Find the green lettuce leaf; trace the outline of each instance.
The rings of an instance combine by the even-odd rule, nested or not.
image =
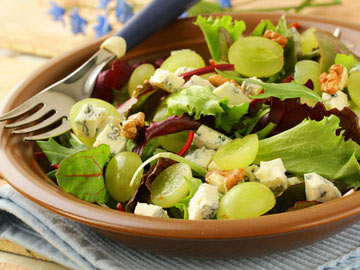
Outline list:
[[[230,132],[233,125],[238,122],[243,115],[247,113],[249,105],[247,102],[240,105],[228,105],[228,99],[224,99],[220,100],[212,91],[209,87],[197,86],[191,86],[176,93],[169,95],[165,102],[168,110],[167,114],[170,116],[175,115],[181,116],[185,113],[193,117],[197,120],[202,116],[215,116],[216,127],[222,128],[225,132]]]
[[[221,99],[219,103],[222,108],[224,111],[224,113],[215,118],[216,127],[219,127],[228,133],[230,132],[234,124],[239,123],[239,120],[246,114],[247,114],[249,106],[249,103],[244,103],[240,105],[229,105],[228,103],[228,99],[226,96],[226,98],[222,100]]]
[[[276,32],[285,37],[288,37],[288,33],[289,34],[286,20],[285,15],[282,15],[280,18],[276,27]]]
[[[188,219],[188,209],[189,203],[191,199],[194,195],[199,187],[202,183],[202,182],[200,179],[194,178],[189,179],[185,177],[185,179],[188,185],[189,189],[189,194],[183,199],[176,204],[175,207],[178,208],[183,215],[183,219]]]
[[[276,97],[282,100],[290,98],[296,98],[300,97],[313,99],[321,102],[322,100],[314,91],[301,84],[297,83],[294,80],[290,83],[269,83],[263,82],[256,80],[251,79],[247,79],[227,74],[216,69],[216,72],[226,78],[235,80],[239,82],[245,81],[251,83],[264,87],[264,93],[253,96],[249,96],[252,98],[259,99],[271,97]]]
[[[60,163],[63,160],[73,154],[77,152],[77,150],[75,149],[65,147],[57,143],[53,138],[49,138],[48,141],[37,141],[37,143],[40,148],[46,156],[51,165],[55,165]]]
[[[274,25],[270,20],[266,19],[266,20],[261,21],[255,28],[251,34],[251,36],[263,36],[266,30],[271,30],[276,31],[276,27]]]
[[[355,59],[354,55],[350,54],[351,55],[340,54],[336,54],[335,60],[335,64],[338,64],[343,66],[347,68],[348,72],[349,71],[357,64],[359,64],[359,62]]]
[[[290,83],[270,83],[260,82],[256,80],[248,79],[243,80],[247,82],[256,84],[264,88],[264,93],[252,97],[250,98],[262,99],[260,98],[276,97],[282,100],[290,98],[296,98],[300,97],[313,99],[317,101],[322,101],[320,97],[312,90],[301,84],[297,83],[294,80]]]
[[[103,169],[111,154],[109,146],[105,145],[100,145],[99,147],[75,153],[62,161],[59,166],[56,176],[58,184],[63,190],[75,196],[80,199],[90,202],[105,203],[108,201],[109,197],[105,184],[103,173]]]
[[[254,163],[258,164],[262,161],[268,161],[277,158],[281,158],[288,172],[297,175],[314,172],[319,174],[328,179],[334,179],[341,180],[355,188],[360,187],[360,169],[354,153],[360,151],[360,146],[352,140],[344,141],[343,136],[336,136],[336,132],[339,128],[339,119],[333,115],[320,121],[305,120],[295,127],[269,138],[260,141],[258,154]]]
[[[216,17],[215,19],[212,17],[206,18],[200,15],[196,19],[195,25],[198,25],[202,31],[208,46],[211,55],[214,61],[219,61],[221,58],[221,45],[219,41],[218,33],[220,28],[222,28],[228,32],[232,37],[234,41],[238,40],[238,39],[246,28],[245,22],[236,20],[232,21],[232,16],[228,15],[221,17]]]
[[[177,115],[179,116],[186,113],[198,120],[201,116],[212,115],[210,116],[216,116],[225,112],[219,104],[219,99],[212,91],[209,87],[197,86],[190,86],[176,93],[170,94],[166,100],[169,115]]]
[[[351,52],[347,46],[341,41],[337,38],[333,36],[333,34],[328,32],[322,31],[315,31],[314,34],[317,40],[318,40],[320,51],[320,56],[321,54],[320,61],[321,71],[324,72],[328,72],[328,70],[335,62],[335,58],[337,54],[345,54],[350,56]]]

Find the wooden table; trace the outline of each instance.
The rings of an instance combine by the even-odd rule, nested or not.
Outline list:
[[[51,57],[58,55],[74,47],[93,39],[94,35],[91,30],[92,24],[87,27],[87,35],[72,35],[68,27],[64,28],[61,23],[52,21],[47,12],[49,5],[49,0],[0,0],[0,98],[19,82]],[[0,269],[6,270],[13,269],[21,270],[38,269],[66,269],[58,265],[46,263],[46,258],[7,241],[0,240]],[[360,6],[360,0],[343,0],[343,5],[323,8],[310,8],[303,11],[304,14],[334,17],[357,23],[360,23],[358,13]],[[301,0],[258,0],[254,1],[242,0],[232,0],[234,7],[238,10],[245,10],[250,8],[269,7],[275,5],[290,5],[297,3]],[[58,0],[57,3],[68,6],[86,6],[79,9],[81,14],[88,18],[95,19],[99,11],[96,8],[98,0]],[[137,10],[150,0],[128,0],[136,5]],[[34,258],[26,260],[22,257],[17,257],[1,251],[17,254]],[[110,21],[114,23],[116,18],[111,17]],[[114,30],[122,27],[119,23]],[[0,180],[0,185],[4,184],[4,180]],[[65,20],[65,24],[69,24],[69,20]]]

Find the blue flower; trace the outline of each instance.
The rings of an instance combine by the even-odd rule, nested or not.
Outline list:
[[[125,23],[127,21],[134,15],[132,7],[128,4],[127,4],[125,0],[117,0],[116,6],[115,11],[116,9],[116,16],[119,22]]]
[[[63,16],[65,13],[66,12],[64,8],[56,4],[55,2],[51,1],[50,4],[51,4],[51,8],[48,12],[48,14],[52,15],[54,21],[60,21],[64,23]]]
[[[223,8],[230,8],[232,7],[231,0],[216,0],[221,6]]]
[[[111,0],[99,0],[99,4],[98,8],[101,9],[107,9],[107,7],[109,3]]]
[[[84,29],[87,23],[87,21],[79,15],[78,10],[75,6],[72,10],[72,12],[74,13],[70,14],[70,19],[71,29],[74,34],[78,34],[80,33],[85,34]]]
[[[96,37],[99,37],[104,35],[108,33],[112,30],[112,28],[107,19],[106,16],[99,15],[97,18],[97,25],[93,27],[96,33]]]

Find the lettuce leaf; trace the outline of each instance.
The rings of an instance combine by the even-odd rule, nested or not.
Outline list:
[[[189,194],[183,199],[176,204],[175,207],[178,208],[183,215],[183,219],[188,219],[188,209],[189,203],[191,199],[194,195],[199,187],[202,183],[202,182],[200,179],[194,178],[189,179],[185,177],[185,179],[188,185],[189,189]]]
[[[111,153],[108,145],[100,145],[99,147],[93,148],[75,153],[62,161],[59,165],[58,171],[56,172],[56,176],[58,184],[63,190],[75,196],[80,199],[90,202],[105,203],[108,201],[109,197],[105,184],[103,173],[103,169],[109,158]]]
[[[290,83],[268,83],[256,80],[240,78],[240,77],[227,74],[221,71],[216,69],[216,72],[222,76],[228,79],[232,79],[239,82],[245,81],[246,82],[255,84],[263,87],[264,92],[255,96],[250,96],[250,98],[257,99],[261,99],[270,97],[274,97],[278,98],[282,100],[286,99],[302,97],[305,98],[309,98],[318,101],[322,101],[322,99],[312,90],[305,86],[294,81]]]
[[[193,117],[197,120],[202,116],[211,115],[211,116],[216,116],[225,112],[219,103],[219,99],[212,91],[209,87],[197,86],[190,86],[176,93],[169,95],[166,101],[167,106],[169,115],[177,115],[179,116],[185,113]]]
[[[216,17],[215,19],[212,17],[206,18],[200,15],[196,19],[195,25],[198,25],[202,31],[208,46],[211,55],[214,61],[218,61],[221,59],[222,53],[221,45],[218,37],[219,29],[221,28],[227,31],[232,37],[234,41],[238,40],[238,39],[246,28],[245,21],[239,21],[235,20],[232,23],[232,16],[228,15],[221,17]]]
[[[266,30],[271,30],[276,31],[276,28],[272,22],[268,19],[261,21],[255,28],[251,34],[251,36],[263,36]]]
[[[328,32],[322,31],[315,31],[314,34],[317,40],[318,40],[320,51],[320,56],[321,54],[320,61],[321,71],[324,72],[328,72],[328,70],[331,66],[331,65],[335,63],[335,59],[337,54],[344,54],[349,55],[351,54],[351,50],[339,39],[333,36],[333,34]]]
[[[215,95],[209,87],[197,86],[191,86],[176,93],[169,95],[166,101],[168,111],[167,114],[180,116],[186,114],[192,116],[197,120],[204,116],[214,116],[216,127],[223,129],[227,133],[231,131],[232,126],[239,121],[242,116],[247,113],[249,105],[247,102],[240,105],[229,105],[226,98],[221,100]]]
[[[343,181],[354,188],[360,187],[360,168],[354,154],[360,150],[360,146],[351,140],[345,142],[343,136],[337,136],[336,131],[340,128],[339,125],[340,120],[336,116],[332,115],[320,121],[306,120],[294,127],[277,135],[260,141],[258,154],[254,163],[258,164],[262,161],[268,161],[277,158],[281,158],[288,172],[297,175],[313,172],[317,173],[328,179],[337,179]]]
[[[78,150],[70,148],[65,147],[57,143],[53,138],[49,138],[48,141],[37,141],[37,143],[40,148],[46,156],[51,165],[55,165],[60,163],[63,160],[73,154],[77,152]]]

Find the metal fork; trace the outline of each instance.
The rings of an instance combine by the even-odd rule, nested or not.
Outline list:
[[[0,121],[11,120],[27,113],[32,112],[38,107],[42,107],[24,119],[3,126],[8,129],[16,128],[36,122],[35,125],[21,129],[13,130],[11,134],[23,134],[37,131],[48,128],[57,123],[61,122],[59,125],[38,135],[24,137],[24,140],[39,140],[57,136],[71,130],[71,125],[68,116],[71,107],[78,101],[90,96],[94,87],[97,77],[101,70],[112,60],[122,55],[117,55],[114,51],[102,48],[80,67],[68,76],[43,90],[19,106],[1,116]],[[127,50],[129,50],[154,33],[167,25],[173,20],[183,13],[187,9],[199,0],[153,0],[138,14],[131,19],[115,36],[121,36],[125,41]]]

